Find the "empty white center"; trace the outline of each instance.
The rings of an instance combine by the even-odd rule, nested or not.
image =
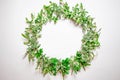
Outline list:
[[[66,58],[76,54],[77,53],[75,52],[81,48],[81,44],[82,34],[83,36],[81,28],[77,26],[76,26],[68,20],[59,20],[56,24],[52,23],[54,22],[48,23],[47,24],[43,26],[42,33],[41,31],[42,36],[39,40],[40,45],[41,43],[41,48],[43,48],[43,50],[44,54],[45,54],[50,57],[53,57],[65,59]]]

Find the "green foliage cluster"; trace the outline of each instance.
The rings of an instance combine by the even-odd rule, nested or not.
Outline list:
[[[28,46],[27,49],[26,54],[24,55],[28,56],[29,61],[37,61],[37,65],[36,69],[39,69],[43,71],[41,72],[45,75],[48,73],[52,75],[56,75],[59,71],[61,73],[63,77],[68,74],[69,74],[69,71],[72,70],[72,72],[76,73],[82,69],[82,68],[85,69],[85,67],[90,65],[90,63],[94,57],[93,49],[94,50],[100,46],[99,40],[99,31],[96,30],[96,24],[93,20],[93,19],[83,7],[82,3],[80,4],[76,4],[75,7],[70,8],[67,2],[62,2],[64,1],[60,0],[60,4],[59,5],[55,3],[51,2],[50,3],[49,5],[44,5],[44,6],[38,14],[36,18],[32,13],[31,15],[31,19],[30,21],[27,17],[26,19],[26,23],[27,23],[29,27],[26,28],[24,33],[22,35],[25,39],[25,40],[24,44]],[[63,60],[55,58],[50,58],[44,54],[44,52],[42,48],[41,48],[39,43],[38,40],[41,36],[40,32],[42,31],[42,26],[48,22],[54,21],[52,22],[57,23],[58,20],[62,18],[65,19],[68,19],[74,22],[74,24],[76,24],[82,28],[83,34],[82,45],[81,50],[79,50],[77,51],[75,56],[71,56],[70,58],[63,59]]]

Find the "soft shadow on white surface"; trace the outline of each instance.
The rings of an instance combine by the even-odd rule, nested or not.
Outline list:
[[[35,70],[35,64],[29,63],[27,59],[23,59],[26,47],[23,44],[23,39],[21,35],[22,31],[23,33],[24,31],[27,26],[25,22],[25,17],[29,17],[31,12],[35,14],[40,11],[40,10],[44,4],[48,4],[48,0],[0,0],[0,80],[50,80],[62,80],[62,78],[59,74],[55,77],[47,75],[48,76],[44,77],[36,71]],[[94,59],[91,66],[87,68],[86,72],[82,70],[81,72],[74,76],[68,75],[65,80],[120,80],[120,75],[119,77],[120,71],[120,57],[119,59],[120,53],[120,46],[119,48],[120,42],[120,36],[119,38],[120,32],[120,23],[119,25],[120,17],[120,7],[119,5],[120,1],[118,0],[65,0],[71,5],[69,6],[74,6],[76,3],[83,2],[83,4],[89,13],[94,17],[96,22],[97,22],[98,28],[102,28],[100,39],[101,43],[101,47],[97,52],[98,56]],[[72,23],[67,24],[71,26],[71,28],[64,30],[72,30],[72,25]],[[72,44],[72,49],[75,45],[77,47],[73,49],[74,53],[74,49],[78,49],[77,44],[76,45]],[[53,0],[51,1],[58,2],[58,0],[57,0]],[[61,54],[62,54],[62,49],[60,50]],[[50,52],[54,52],[53,50],[49,51]],[[73,30],[74,30],[78,31],[76,29],[74,28]],[[67,53],[71,53],[73,51],[71,51]],[[52,47],[56,46],[59,47],[56,45],[52,46]],[[54,26],[51,27],[55,27],[55,24]],[[74,37],[78,37],[78,34],[77,36]],[[82,36],[81,33],[80,36]],[[76,43],[78,43],[77,40]],[[71,41],[72,42],[75,40]]]

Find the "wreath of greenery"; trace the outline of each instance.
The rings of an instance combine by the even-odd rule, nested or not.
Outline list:
[[[93,52],[96,48],[100,46],[99,40],[100,30],[97,30],[96,28],[96,24],[93,20],[93,18],[88,15],[88,13],[83,7],[82,3],[74,5],[76,6],[71,8],[73,9],[70,10],[70,8],[67,2],[62,2],[64,1],[60,0],[60,4],[57,4],[52,2],[51,1],[49,5],[44,5],[44,6],[38,14],[36,18],[32,13],[31,16],[31,20],[28,20],[28,18],[26,18],[26,23],[30,26],[26,28],[24,33],[22,35],[25,39],[25,40],[24,44],[27,45],[27,50],[25,55],[28,56],[29,62],[31,61],[35,61],[37,62],[37,66],[36,69],[38,69],[42,71],[43,75],[45,75],[48,73],[55,75],[59,72],[62,74],[63,78],[64,78],[65,75],[69,74],[70,70],[72,70],[72,72],[76,73],[82,69],[82,67],[85,71],[85,67],[90,65],[90,64],[94,57],[94,53]],[[43,49],[44,48],[41,48],[39,43],[38,40],[41,36],[40,32],[42,31],[42,26],[48,22],[54,21],[52,22],[57,23],[58,20],[62,18],[64,19],[68,19],[72,21],[80,27],[81,27],[83,32],[83,36],[81,50],[79,50],[77,51],[75,56],[72,56],[69,58],[64,59],[50,58],[44,54]]]

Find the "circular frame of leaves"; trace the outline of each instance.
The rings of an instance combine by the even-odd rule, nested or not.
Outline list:
[[[60,0],[60,4],[55,3],[51,2],[50,3],[49,5],[44,5],[44,6],[38,14],[36,18],[32,13],[31,15],[31,19],[30,21],[27,17],[26,19],[26,23],[30,26],[26,28],[24,33],[22,33],[22,35],[25,39],[24,44],[27,45],[27,50],[25,56],[28,56],[29,62],[31,61],[35,61],[37,62],[37,66],[36,69],[38,69],[42,71],[43,75],[45,75],[48,73],[55,75],[59,72],[61,73],[63,77],[68,74],[69,74],[71,69],[72,72],[71,73],[76,73],[82,69],[82,67],[85,71],[85,67],[90,65],[90,64],[93,59],[95,54],[93,52],[96,48],[100,46],[99,40],[100,30],[101,29],[97,30],[96,24],[93,20],[93,19],[83,7],[82,3],[78,4],[76,4],[74,8],[73,6],[71,10],[67,2],[62,2],[64,1]],[[52,21],[56,24],[59,19],[63,19],[61,18],[70,20],[76,24],[77,24],[77,26],[81,27],[83,32],[83,36],[81,50],[79,50],[77,51],[75,56],[72,56],[69,58],[64,59],[50,58],[44,54],[43,53],[43,48],[41,48],[39,43],[38,40],[41,36],[40,32],[42,31],[42,26],[47,23]]]

